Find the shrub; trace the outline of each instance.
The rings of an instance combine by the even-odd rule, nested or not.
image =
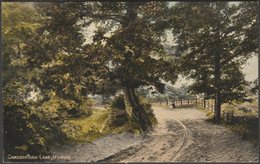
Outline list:
[[[152,124],[153,125],[157,124],[158,123],[153,111],[152,107],[151,109],[151,104],[147,103],[143,103],[142,105],[144,108],[148,116],[149,120]]]
[[[125,108],[124,97],[122,94],[120,95],[115,97],[115,99],[110,102],[111,113],[110,116],[110,125],[114,127],[122,126],[123,125],[127,123],[128,121],[128,116]]]
[[[234,112],[235,108],[235,106],[227,103],[226,103],[222,105],[222,111],[225,112]]]
[[[94,105],[94,100],[93,99],[89,99],[88,97],[88,99],[84,101],[80,107],[80,114],[85,116],[89,116],[93,114],[93,110],[92,112]]]
[[[141,105],[142,105],[144,109],[148,116],[149,120],[152,124],[152,125],[157,124],[157,120],[153,112],[153,108],[152,110],[151,105],[144,96],[139,95],[138,97]]]
[[[114,109],[125,110],[124,95],[121,94],[121,95],[115,97],[115,99],[111,101],[110,106],[113,110]]]
[[[29,104],[22,101],[9,103],[9,101],[4,101],[4,141],[5,155],[9,154],[18,155],[24,155],[28,154],[33,155],[45,155],[49,154],[49,146],[56,143],[60,142],[60,143],[64,142],[67,138],[66,134],[61,130],[63,126],[70,126],[66,120],[70,114],[69,111],[72,109],[77,107],[77,105],[74,101],[66,100],[57,97],[53,97],[47,101],[46,101],[41,104]],[[77,129],[73,127],[72,128]]]
[[[129,126],[133,129],[131,130],[136,130],[140,129],[140,126],[138,122],[136,122],[136,120],[132,118],[130,118],[134,120],[129,120],[128,115],[125,108],[124,97],[123,95],[118,95],[120,96],[114,97],[116,98],[112,101],[110,106],[112,111],[111,110],[110,122],[111,126],[117,127],[118,126],[122,126],[129,122],[130,124]],[[149,104],[145,98],[138,96],[139,102],[140,100],[140,105],[144,108],[146,115],[147,113],[148,118],[152,125],[157,124],[157,121],[150,104]]]
[[[21,105],[17,106],[9,106],[5,105],[4,108],[5,109],[4,116],[4,143],[5,155],[9,154],[18,155],[24,155],[28,154],[33,155],[38,155],[42,154],[44,155],[49,154],[49,149],[48,145],[50,145],[50,141],[53,139],[50,134],[52,134],[54,130],[52,124],[46,124],[46,120],[40,117],[40,111],[36,111],[36,107],[32,106]]]
[[[125,110],[115,109],[110,109],[112,110],[110,116],[110,125],[114,127],[117,127],[125,125],[128,121],[128,116]]]

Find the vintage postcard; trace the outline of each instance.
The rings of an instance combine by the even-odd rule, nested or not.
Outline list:
[[[84,163],[103,162],[107,163],[150,162],[236,162],[259,162],[259,122],[258,97],[259,93],[258,68],[258,32],[257,1],[227,1],[223,2],[217,1],[190,2],[176,1],[54,1],[50,2],[2,2],[2,60],[3,152],[3,162],[17,162]]]

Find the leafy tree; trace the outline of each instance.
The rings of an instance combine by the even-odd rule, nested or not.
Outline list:
[[[3,3],[3,15],[2,19],[3,23],[3,57],[4,61],[3,72],[3,92],[4,122],[4,141],[5,154],[19,154],[24,155],[28,153],[32,155],[44,154],[48,153],[48,146],[54,141],[62,141],[65,137],[60,130],[60,127],[65,124],[64,117],[69,117],[66,115],[67,109],[75,108],[75,102],[65,99],[56,98],[55,96],[44,96],[45,93],[50,95],[52,93],[39,90],[41,85],[35,79],[48,79],[45,77],[41,77],[42,70],[38,67],[31,65],[30,60],[34,60],[28,55],[30,46],[40,47],[44,45],[35,45],[33,41],[37,35],[37,31],[40,30],[44,21],[43,17],[37,12],[31,3]],[[32,94],[35,90],[39,94],[34,97]]]
[[[32,102],[29,101],[31,91],[33,90],[32,84],[28,81],[30,74],[27,72],[25,67],[26,63],[26,58],[24,54],[24,47],[30,43],[28,41],[39,26],[41,20],[31,5],[26,3],[3,3],[3,13],[2,18],[3,26],[2,30],[3,42],[3,92],[4,138],[4,148],[6,154],[14,153],[19,154],[24,154],[24,152],[31,153],[31,154],[46,153],[45,141],[44,140],[42,130],[39,125],[42,122],[38,120],[39,116],[32,111]]]
[[[104,26],[99,26],[93,39],[95,44],[103,44],[103,49],[107,54],[110,57],[109,60],[111,64],[109,68],[109,78],[115,82],[119,89],[123,89],[125,97],[125,102],[129,117],[139,124],[142,130],[148,129],[151,124],[144,108],[140,103],[135,90],[140,87],[152,85],[162,92],[164,88],[164,84],[160,81],[162,79],[175,81],[176,77],[176,72],[170,61],[170,55],[165,52],[164,49],[161,38],[165,33],[163,25],[166,24],[164,19],[167,18],[167,12],[168,8],[166,3],[162,3],[150,2],[146,3],[140,2],[130,2],[120,3],[116,2],[114,3],[95,3],[87,4],[87,6],[91,6],[99,12],[92,11],[88,19],[107,23],[108,30],[115,29],[109,37],[106,37],[106,32],[104,32]]]
[[[175,41],[178,45],[175,53],[179,54],[178,61],[180,67],[183,74],[187,75],[194,79],[195,83],[191,86],[191,90],[195,93],[204,93],[206,97],[215,97],[215,104],[214,119],[219,122],[220,118],[221,104],[226,102],[230,102],[235,99],[237,100],[241,100],[245,97],[245,93],[243,86],[247,85],[240,67],[257,49],[257,40],[256,29],[257,25],[256,20],[256,2],[248,2],[240,3],[237,5],[232,5],[227,2],[205,2],[201,3],[177,3],[172,9],[172,19],[173,33],[175,36]]]
[[[58,80],[60,77],[55,76],[51,79],[55,72],[62,71],[62,74],[75,70],[71,77],[74,85],[81,81],[81,86],[88,90],[88,93],[94,93],[102,91],[107,81],[113,82],[117,90],[123,89],[125,97],[126,108],[129,116],[135,122],[139,122],[140,129],[147,130],[151,125],[149,119],[135,92],[138,87],[152,85],[156,87],[159,91],[163,91],[164,85],[160,79],[176,81],[177,75],[172,63],[172,58],[164,49],[162,38],[165,34],[165,30],[168,24],[167,13],[169,9],[167,3],[157,2],[89,2],[85,3],[43,3],[39,4],[39,10],[43,12],[50,21],[44,29],[39,35],[43,37],[40,42],[33,42],[39,45],[48,45],[47,47],[39,49],[40,46],[32,45],[35,50],[31,51],[32,57],[32,62],[41,67],[45,63],[50,63],[55,58],[62,61],[58,68],[47,76],[50,77],[49,82],[43,82],[43,88],[49,85],[51,90],[54,90],[60,96],[67,94],[59,89],[55,90],[57,84],[53,84],[56,78],[58,82],[63,80]],[[95,31],[91,43],[84,43],[82,31],[94,23],[95,25]],[[70,64],[62,60],[68,56],[72,58],[80,57],[77,61],[73,60]],[[62,84],[60,88],[64,88],[71,83],[60,82]],[[67,92],[75,95],[79,95],[71,90]],[[69,69],[64,72],[63,67]],[[78,79],[76,80],[77,74],[80,74]],[[51,36],[57,36],[55,40]],[[44,52],[46,48],[50,52]],[[39,78],[45,81],[49,79]],[[62,26],[66,22],[66,27]]]
[[[67,111],[72,115],[76,117],[82,114],[91,114],[91,111],[84,111],[83,107],[88,101],[88,94],[98,92],[99,89],[97,83],[103,83],[98,77],[97,74],[104,71],[101,67],[103,63],[102,56],[96,56],[98,50],[90,45],[83,46],[84,40],[80,24],[78,24],[78,20],[81,16],[77,9],[80,7],[81,3],[34,3],[34,6],[44,21],[30,40],[31,44],[26,47],[26,54],[28,57],[27,63],[28,61],[27,69],[35,73],[31,77],[31,79],[37,86],[41,90],[41,94],[45,96],[42,102],[48,101],[53,98],[58,97],[66,101],[73,101],[75,105],[72,109]]]

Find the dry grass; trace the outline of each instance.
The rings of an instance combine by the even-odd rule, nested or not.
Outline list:
[[[77,131],[73,134],[68,135],[69,137],[69,142],[92,142],[100,137],[110,134],[115,134],[120,133],[127,130],[127,125],[125,125],[118,127],[111,128],[107,128],[107,122],[112,111],[108,110],[93,109],[93,113],[91,116],[87,117],[75,118],[68,120],[70,124],[74,126],[79,127]],[[68,131],[65,128],[64,131]]]

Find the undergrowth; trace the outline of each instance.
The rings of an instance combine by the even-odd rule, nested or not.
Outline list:
[[[246,103],[241,103],[243,104],[238,104],[243,107],[241,108],[237,108],[239,107],[237,104],[233,106],[231,105],[225,105],[222,107],[222,111],[228,112],[232,112],[234,113],[234,117],[232,121],[228,123],[223,118],[223,114],[222,116],[220,125],[221,125],[228,128],[236,134],[240,136],[242,141],[243,140],[247,140],[254,144],[256,146],[258,146],[258,130],[259,132],[258,125],[258,115],[257,110],[249,110],[252,109],[249,107],[254,106],[253,107],[256,105],[252,102],[251,106],[247,104]],[[200,110],[206,113],[208,122],[214,123],[213,118],[213,111],[210,111],[203,108],[197,108]],[[246,104],[247,108],[245,109],[245,104]],[[246,109],[250,109],[248,110],[247,111]]]
[[[63,130],[68,136],[68,142],[76,143],[81,142],[92,142],[100,137],[106,136],[106,135],[110,134],[114,134],[121,133],[128,130],[128,125],[126,124],[116,127],[111,127],[109,128],[107,127],[108,123],[109,115],[111,114],[111,110],[107,110],[93,109],[93,114],[89,117],[72,118],[68,120],[70,124],[75,126],[77,127],[77,131],[72,132],[70,128],[64,127]]]

